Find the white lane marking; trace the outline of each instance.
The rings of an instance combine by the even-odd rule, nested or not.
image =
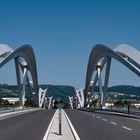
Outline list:
[[[22,110],[13,112],[3,113],[5,114],[0,114],[0,122],[2,120],[11,118],[22,115],[32,112],[39,110],[40,109],[32,109],[30,110]]]
[[[128,118],[128,119],[140,122],[140,119]]]
[[[116,125],[118,124],[114,122],[110,122],[111,124]]]
[[[98,116],[97,116],[98,119],[102,118]]]
[[[103,119],[101,120],[106,121],[108,120],[103,118]]]
[[[94,115],[93,115],[91,116],[96,116]]]
[[[133,129],[123,126],[121,127],[130,131]]]
[[[55,117],[58,110],[56,110],[54,114],[54,116],[53,116],[51,121],[45,134],[43,138],[43,140],[47,140],[51,127]]]
[[[80,140],[80,138],[77,133],[74,127],[69,118],[64,110],[63,111],[63,112],[67,120],[73,134],[75,138],[75,140]]]

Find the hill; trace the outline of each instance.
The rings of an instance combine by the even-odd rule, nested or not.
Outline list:
[[[49,96],[53,96],[53,98],[57,99],[68,100],[68,96],[72,96],[75,95],[75,91],[74,87],[70,86],[62,85],[47,85],[43,84],[45,85],[40,85],[40,87],[44,88],[42,89],[48,88],[47,92]],[[115,92],[127,94],[140,95],[140,87],[130,86],[123,85],[119,85],[117,86],[113,86],[108,88],[108,91],[111,92]],[[0,84],[0,95],[1,99],[3,97],[18,97],[18,93],[17,86],[14,85]],[[31,92],[30,92],[27,87],[26,93],[29,93],[27,94],[26,94],[26,98],[31,98],[32,96]],[[96,92],[100,91],[99,90],[98,86],[96,86],[95,89]]]
[[[64,100],[68,100],[68,96],[72,96],[76,94],[75,91],[74,87],[70,86],[62,85],[40,85],[40,87],[44,88],[42,89],[48,88],[47,92],[49,96],[54,96],[52,97],[56,99],[57,97],[57,99],[60,98]]]
[[[40,85],[40,87],[44,89],[47,88],[48,88],[47,92],[49,96],[53,96],[53,98],[57,99],[61,98],[63,100],[68,100],[68,96],[73,96],[75,94],[75,90],[74,87],[70,86],[62,85]],[[13,85],[1,84],[0,87],[0,98],[5,97],[18,97],[18,93],[17,86]],[[27,95],[26,93],[26,98],[31,98],[32,96],[31,91],[30,93],[30,89],[29,91],[27,87],[26,91]]]
[[[108,89],[108,91],[113,92],[117,92],[127,94],[139,95],[140,97],[140,87],[138,87],[127,85],[116,85],[118,86],[113,86]]]

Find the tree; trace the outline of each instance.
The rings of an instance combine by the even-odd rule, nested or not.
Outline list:
[[[57,104],[59,104],[59,100],[55,100],[54,105],[54,109],[57,109]]]
[[[124,101],[124,105],[131,105],[131,102],[126,100]]]
[[[19,100],[18,102],[17,100],[14,104],[15,106],[19,106],[20,104]]]
[[[124,102],[120,100],[114,102],[114,106],[124,106]]]
[[[3,100],[1,97],[0,100],[0,105],[10,105],[9,101],[7,100]]]
[[[0,105],[3,105],[4,103],[4,101],[1,97],[0,99]]]
[[[65,109],[69,109],[70,107],[69,101],[64,101],[63,104],[64,104],[63,108]]]
[[[114,106],[126,106],[131,105],[131,102],[126,100],[124,101],[119,100],[115,102],[114,101]]]
[[[98,102],[98,99],[94,99],[93,101],[92,99],[91,105],[94,107],[96,107]]]
[[[27,106],[31,107],[35,107],[36,105],[33,99],[26,98],[28,99],[26,100],[24,105]]]

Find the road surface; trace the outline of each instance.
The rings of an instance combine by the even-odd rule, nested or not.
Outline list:
[[[124,117],[121,116],[109,115],[95,113],[91,113],[82,111],[72,110],[65,110],[72,123],[78,134],[81,140],[140,140],[140,120]]]
[[[24,114],[9,118],[2,120],[0,120],[0,140],[42,140],[44,135],[52,118],[54,114],[55,110],[40,110],[36,111]]]

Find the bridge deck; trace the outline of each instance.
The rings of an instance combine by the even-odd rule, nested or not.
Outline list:
[[[81,140],[135,140],[140,140],[140,132],[139,134],[140,126],[140,120],[132,118],[130,118],[122,116],[117,116],[112,114],[108,114],[93,112],[88,112],[76,110],[65,110],[66,113],[74,127]],[[49,134],[53,140],[57,140],[58,138],[58,112],[54,114],[55,110],[40,110],[32,112],[31,112],[24,114],[19,115],[10,117],[5,119],[0,119],[0,140],[41,140],[43,139],[45,134],[52,119],[53,118],[55,118],[53,122],[52,129],[50,129]],[[68,124],[64,114],[62,112],[62,133],[63,135],[59,137],[59,139],[63,139],[65,135],[64,136],[64,132],[68,134],[69,133],[70,133],[69,125]],[[72,140],[74,138],[67,137],[66,139],[68,140]],[[68,133],[65,131],[69,130],[69,132]],[[54,137],[55,134],[55,139]]]
[[[81,140],[121,140],[140,140],[140,132],[139,134],[140,126],[140,120],[118,116],[108,115],[93,113],[84,112],[75,110],[65,110],[67,114],[74,126]]]
[[[47,129],[51,119],[53,115],[55,110],[39,110],[37,111],[36,111],[20,115],[5,119],[1,120],[0,121],[0,140],[42,140],[45,133]]]

